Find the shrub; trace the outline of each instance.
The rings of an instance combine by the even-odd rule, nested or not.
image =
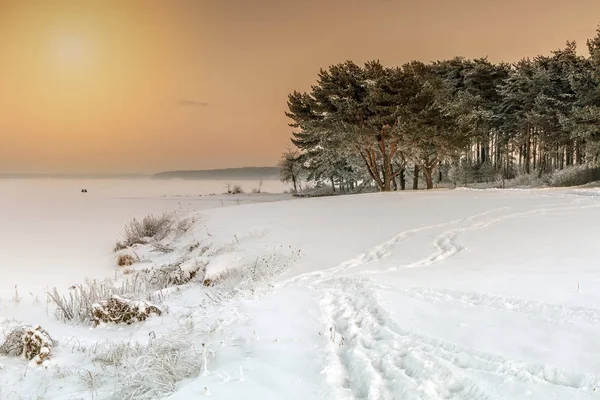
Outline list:
[[[165,213],[161,215],[155,215],[151,214],[145,217],[141,220],[134,219],[125,227],[124,240],[116,244],[114,250],[117,251],[130,247],[136,244],[147,244],[152,238],[156,241],[161,241],[171,232],[171,228],[173,224],[173,215]]]
[[[131,324],[137,322],[145,321],[151,314],[161,315],[162,311],[156,306],[144,301],[136,301],[123,298],[113,295],[112,297],[97,304],[94,304],[92,310],[92,320],[97,325],[102,322],[119,324],[120,323]]]
[[[186,284],[196,277],[196,276],[200,271],[204,276],[205,272],[205,265],[197,263],[191,266],[186,266],[186,268],[182,268],[181,264],[172,264],[156,269],[152,271],[150,281],[156,289],[164,289],[171,286],[176,286]]]
[[[166,254],[174,252],[175,250],[172,246],[165,244],[162,243],[158,241],[156,241],[152,243],[152,251],[155,252],[164,253]]]
[[[119,254],[117,258],[117,265],[122,267],[125,266],[130,266],[136,263],[138,260],[137,258],[130,254]]]
[[[111,298],[115,295],[130,298],[138,298],[155,303],[160,303],[162,295],[161,290],[173,286],[184,284],[192,280],[200,274],[203,280],[205,272],[205,264],[198,263],[184,265],[174,264],[151,270],[132,271],[125,269],[123,280],[118,286],[113,280],[107,279],[103,281],[86,280],[84,284],[73,286],[67,296],[60,295],[55,287],[48,295],[49,299],[57,306],[55,316],[63,322],[70,321],[88,322],[93,319],[94,306],[104,300]]]
[[[39,326],[34,327],[28,326],[22,326],[10,332],[2,346],[0,346],[0,354],[15,357],[23,356],[28,360],[35,360],[37,364],[41,364],[51,356],[54,342],[48,333]]]
[[[202,372],[207,370],[207,364],[211,359],[212,352],[204,345],[195,347],[196,337],[193,329],[174,330],[156,339],[152,339],[147,346],[140,346],[120,345],[114,350],[110,345],[108,349],[109,354],[99,354],[97,358],[106,360],[113,365],[127,365],[127,368],[116,368],[110,370],[114,373],[110,378],[110,393],[106,393],[108,399],[134,399],[138,400],[164,398],[178,389],[178,383],[186,379],[198,377]]]
[[[551,174],[549,180],[550,186],[557,187],[577,186],[600,180],[600,167],[594,167],[587,165],[579,165],[566,168],[562,170],[558,170]]]
[[[117,242],[115,245],[113,250],[115,253],[119,251],[127,249],[128,247],[125,243],[121,242]]]
[[[510,187],[536,187],[545,186],[547,183],[544,178],[539,178],[538,173],[534,171],[534,172],[529,174],[523,173],[518,175],[514,178],[510,180],[506,181],[506,185]]]
[[[243,188],[239,185],[234,185],[231,190],[231,194],[243,194],[244,192]]]
[[[160,300],[149,281],[149,277],[147,273],[140,271],[127,277],[119,286],[115,285],[114,281],[109,279],[102,281],[90,280],[86,280],[84,284],[74,286],[69,292],[68,296],[60,295],[55,287],[52,292],[48,292],[48,297],[57,307],[55,314],[58,319],[64,321],[70,321],[89,322],[92,318],[92,312],[94,305],[115,295],[140,298],[154,302]]]

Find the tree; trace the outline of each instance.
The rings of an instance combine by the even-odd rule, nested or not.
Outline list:
[[[385,68],[377,61],[366,63],[364,69],[348,60],[346,63],[334,65],[325,70],[320,71],[317,85],[313,86],[310,93],[301,93],[295,92],[289,95],[287,116],[293,120],[291,126],[298,129],[294,134],[293,143],[303,150],[315,153],[328,149],[333,149],[358,156],[362,159],[369,175],[376,183],[381,191],[390,191],[392,182],[400,172],[392,169],[399,152],[398,131],[394,129],[396,104],[403,93],[401,83],[396,78],[397,70]]]
[[[541,175],[573,165],[600,161],[600,27],[596,36],[588,41],[589,57],[579,56],[575,42],[567,42],[566,46],[547,55],[522,60],[514,64],[492,63],[485,58],[471,60],[459,57],[427,64],[414,61],[399,67],[385,67],[378,61],[370,61],[361,66],[349,61],[320,70],[317,81],[308,92],[302,93],[295,91],[288,96],[288,116],[294,129],[292,142],[301,152],[302,164],[309,180],[329,181],[334,189],[374,182],[381,192],[405,187],[405,171],[410,164],[414,189],[418,188],[419,175],[423,173],[428,189],[433,188],[433,177],[437,170],[442,180],[441,166],[455,165],[450,175],[457,181],[459,166],[469,166],[474,174],[464,179],[480,182],[514,177],[516,171]]]
[[[573,106],[571,114],[563,116],[561,122],[565,127],[571,131],[572,137],[581,142],[588,162],[598,163],[600,156],[600,29],[598,27],[596,37],[587,41],[590,57],[582,62],[582,67],[572,71],[571,81],[573,89],[576,94],[576,100]]]
[[[426,181],[427,189],[433,189],[433,172],[444,159],[452,158],[458,152],[463,149],[468,141],[471,122],[463,115],[468,115],[465,110],[466,104],[458,93],[453,93],[444,80],[435,74],[432,67],[418,62],[414,62],[403,66],[404,73],[409,75],[411,81],[416,82],[415,89],[410,101],[398,108],[398,130],[404,133],[403,150],[423,173]]]
[[[280,169],[280,178],[282,182],[287,183],[292,182],[294,192],[297,192],[298,188],[297,185],[300,179],[303,170],[301,162],[301,157],[300,153],[296,150],[289,148],[282,156],[278,165]]]

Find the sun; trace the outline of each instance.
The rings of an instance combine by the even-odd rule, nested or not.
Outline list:
[[[90,62],[91,52],[90,44],[83,35],[68,34],[70,35],[61,35],[53,39],[52,50],[53,57],[58,64],[67,67],[82,67],[86,65]]]

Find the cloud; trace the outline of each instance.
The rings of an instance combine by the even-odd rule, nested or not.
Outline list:
[[[178,101],[178,105],[183,106],[208,106],[208,103],[206,102],[195,100],[191,100],[188,99],[184,100],[180,100]]]

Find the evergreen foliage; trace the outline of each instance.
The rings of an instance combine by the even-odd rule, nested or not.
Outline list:
[[[484,58],[471,60],[460,57],[426,64],[416,61],[397,67],[386,67],[378,61],[371,61],[360,66],[349,60],[320,70],[316,84],[306,93],[295,91],[288,96],[288,116],[294,129],[292,141],[297,150],[288,150],[281,160],[282,180],[297,183],[299,177],[344,189],[372,183],[381,191],[405,189],[405,175],[410,171],[413,176],[413,187],[417,188],[419,176],[423,177],[428,190],[441,180],[462,184],[510,179],[521,173],[541,177],[572,166],[598,164],[600,157],[600,27],[595,37],[587,42],[589,56],[579,56],[575,42],[567,42],[566,46],[548,54],[510,64],[504,63],[494,64]]]

